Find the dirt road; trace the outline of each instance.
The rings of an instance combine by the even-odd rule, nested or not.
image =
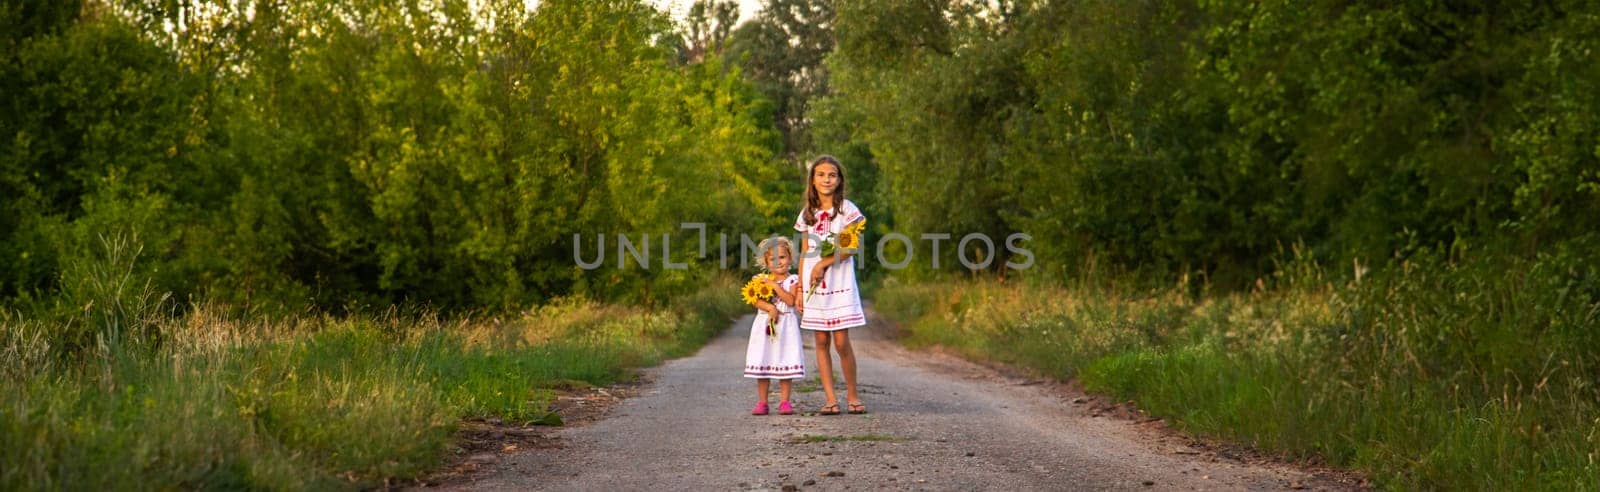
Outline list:
[[[1339,489],[1351,486],[1285,465],[1243,462],[1211,449],[1199,449],[1149,419],[1121,418],[1055,384],[1013,377],[945,355],[909,351],[883,336],[879,325],[852,330],[869,415],[750,416],[755,384],[740,376],[750,317],[741,318],[693,357],[671,361],[648,372],[650,383],[612,408],[608,416],[590,424],[556,431],[562,447],[514,453],[451,488],[500,490],[781,490],[791,486],[803,490],[923,489],[938,490],[1129,490]],[[815,411],[823,402],[823,393],[815,387],[814,355],[807,349],[809,383],[795,397],[799,411]]]

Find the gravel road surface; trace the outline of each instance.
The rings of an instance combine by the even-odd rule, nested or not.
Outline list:
[[[1059,384],[1012,375],[935,352],[906,350],[889,338],[880,323],[852,330],[867,415],[776,415],[776,384],[771,416],[748,415],[756,397],[753,382],[741,376],[750,316],[745,316],[692,357],[670,361],[645,373],[649,382],[594,422],[552,431],[561,445],[505,455],[487,468],[447,487],[477,490],[864,490],[891,489],[950,490],[1124,490],[1351,489],[1350,480],[1281,464],[1238,458],[1224,447],[1200,445],[1124,408],[1120,413]],[[814,354],[807,347],[808,380],[795,395],[797,410],[809,413],[822,406],[823,393],[815,387]]]

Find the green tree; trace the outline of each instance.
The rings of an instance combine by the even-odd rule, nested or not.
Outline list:
[[[0,295],[32,298],[57,288],[63,263],[89,261],[85,255],[100,237],[133,228],[146,243],[146,254],[163,262],[178,256],[183,239],[176,216],[190,207],[182,200],[202,187],[187,173],[197,165],[195,149],[209,141],[204,123],[192,120],[200,80],[181,68],[166,51],[101,6],[66,4],[50,7],[28,3],[7,3],[0,11],[8,27],[0,73],[5,89],[0,131],[9,140],[0,159],[0,210],[5,210],[0,238]],[[140,277],[164,272],[161,262],[141,268]]]
[[[5,209],[0,287],[6,299],[66,294],[65,264],[97,261],[97,236],[123,231],[143,244],[140,272],[156,289],[258,307],[302,303],[341,308],[408,300],[444,306],[511,306],[577,291],[647,299],[691,286],[708,272],[660,271],[660,234],[678,231],[679,222],[709,221],[714,228],[747,227],[777,214],[777,200],[761,187],[771,179],[776,140],[765,124],[770,115],[753,87],[722,63],[673,64],[673,27],[664,15],[637,1],[550,1],[530,11],[523,2],[364,2],[257,2],[249,5],[116,3],[55,10],[8,2],[0,14],[8,27],[3,82],[8,113],[0,122],[11,141],[0,164]],[[578,234],[652,234],[652,268],[585,273],[572,262],[572,236]]]
[[[1005,117],[1026,101],[1027,92],[1017,85],[1021,69],[1014,44],[993,42],[1001,35],[1005,17],[988,15],[1000,12],[949,2],[862,3],[842,4],[838,15],[839,51],[828,60],[837,94],[821,104],[829,114],[856,120],[846,131],[869,145],[868,153],[883,173],[878,196],[892,212],[896,230],[918,238],[921,233],[947,233],[953,236],[939,247],[942,270],[957,265],[955,241],[972,232],[1002,239],[1014,231],[1002,218],[1013,210],[1011,183],[993,178],[1002,175]],[[969,259],[995,259],[1003,245],[995,242],[993,251],[972,250]],[[927,267],[932,244],[920,243],[916,254]],[[1003,261],[993,261],[990,266],[1003,268]]]
[[[1322,260],[1380,259],[1427,250],[1487,249],[1537,254],[1543,244],[1593,240],[1592,215],[1572,212],[1594,206],[1594,167],[1593,128],[1581,108],[1592,104],[1590,71],[1574,62],[1590,50],[1585,37],[1595,29],[1588,2],[1482,6],[1405,2],[1383,6],[1330,3],[978,2],[849,3],[841,12],[839,51],[829,60],[836,90],[829,115],[861,120],[846,127],[882,167],[897,219],[913,233],[937,226],[989,232],[1031,232],[1052,271],[1102,264],[1154,273],[1197,272],[1225,285],[1243,285],[1272,268],[1275,256],[1300,243]]]
[[[729,57],[740,65],[746,74],[774,104],[774,124],[783,137],[784,149],[790,160],[804,160],[813,149],[809,133],[812,119],[807,115],[813,102],[829,92],[828,68],[822,61],[834,48],[835,1],[829,0],[768,0],[755,18],[739,26],[730,37]]]
[[[717,0],[696,0],[691,6],[681,27],[683,44],[679,49],[679,62],[688,64],[701,63],[713,56],[721,56],[726,50],[729,38],[740,16],[739,4],[733,1]]]

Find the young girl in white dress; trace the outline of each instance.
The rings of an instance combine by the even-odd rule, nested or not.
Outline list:
[[[757,379],[758,402],[752,411],[752,415],[767,415],[769,411],[768,402],[771,380],[778,379],[780,388],[780,401],[778,412],[784,416],[795,413],[790,402],[792,380],[804,378],[803,344],[798,319],[794,306],[801,295],[799,278],[790,274],[794,248],[787,238],[775,237],[764,240],[758,247],[758,261],[769,273],[764,282],[774,289],[776,302],[757,301],[755,305],[759,311],[752,324],[745,362],[744,376]],[[775,335],[768,335],[769,320],[776,320]]]
[[[815,331],[815,343],[820,383],[825,393],[826,403],[818,412],[824,415],[837,415],[839,411],[837,398],[832,382],[832,364],[830,348],[838,352],[845,381],[849,413],[867,413],[857,391],[856,361],[847,331],[866,324],[856,280],[854,252],[842,252],[826,257],[819,256],[819,243],[830,234],[837,234],[851,224],[866,219],[857,206],[845,198],[845,180],[843,167],[836,158],[823,154],[810,163],[805,195],[805,205],[795,225],[802,238],[800,276],[804,287],[803,292],[801,328]]]

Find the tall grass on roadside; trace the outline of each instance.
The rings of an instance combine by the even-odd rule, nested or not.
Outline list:
[[[729,280],[726,289],[706,289],[674,303],[677,308],[653,310],[568,298],[506,317],[480,315],[447,320],[436,315],[386,315],[245,317],[202,303],[177,317],[148,312],[115,314],[135,329],[112,333],[100,325],[64,332],[56,321],[0,313],[0,385],[7,396],[0,408],[0,489],[253,488],[286,489],[368,487],[420,475],[437,466],[446,454],[456,423],[463,417],[496,416],[516,421],[542,421],[555,388],[577,384],[606,384],[629,377],[629,369],[688,353],[722,328],[739,307]],[[77,344],[76,355],[61,354]]]
[[[1534,261],[1512,260],[1414,263],[1363,275],[1360,281],[1334,285],[1324,280],[1324,270],[1303,261],[1285,265],[1275,285],[1260,292],[1191,298],[1180,288],[1147,293],[986,281],[884,286],[877,300],[878,309],[903,321],[907,344],[947,346],[967,356],[1027,366],[1061,378],[1078,377],[1090,390],[1132,399],[1152,414],[1171,417],[1181,429],[1234,439],[1297,458],[1318,459],[1367,471],[1383,486],[1396,488],[1600,490],[1600,287],[1595,262],[1558,253]]]

